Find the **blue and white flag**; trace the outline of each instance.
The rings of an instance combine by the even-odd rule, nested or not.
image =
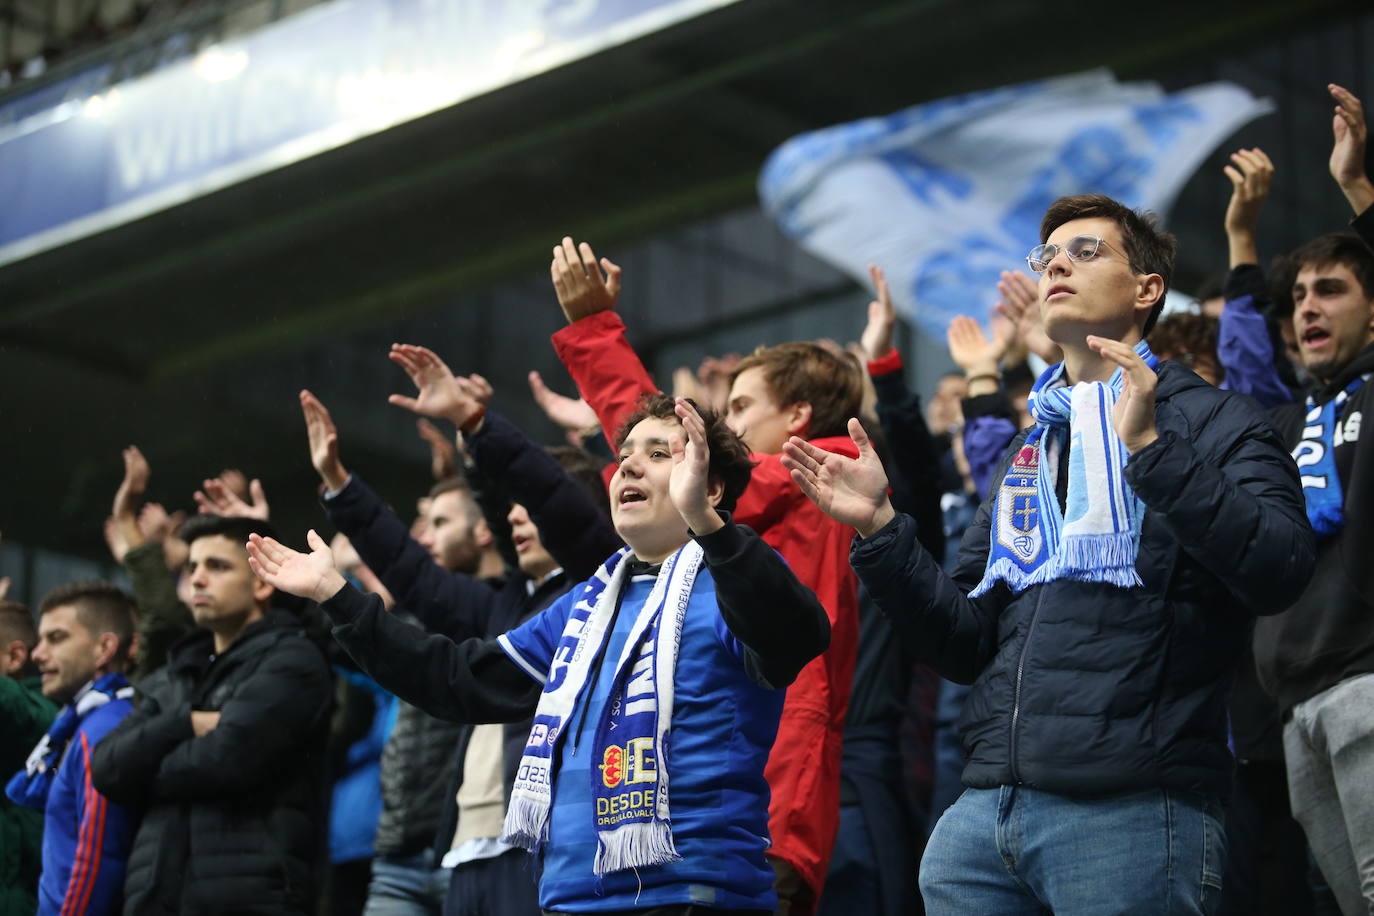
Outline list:
[[[924,331],[943,341],[950,319],[959,313],[983,318],[996,299],[999,272],[1023,266],[1026,253],[1037,243],[1040,220],[1049,204],[1065,194],[1104,193],[1132,207],[1164,212],[1202,160],[1239,126],[1273,109],[1271,104],[1230,83],[1212,83],[1168,95],[1154,83],[1118,83],[1108,71],[1099,70],[933,101],[884,117],[866,119],[799,135],[772,152],[758,180],[762,204],[790,237],[814,254],[867,284],[870,262],[885,269],[895,305]]]

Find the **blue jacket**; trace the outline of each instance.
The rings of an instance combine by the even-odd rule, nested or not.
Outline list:
[[[122,907],[125,870],[137,822],[135,815],[123,806],[109,801],[92,786],[90,764],[93,748],[133,709],[129,699],[114,699],[86,714],[67,746],[53,780],[45,806],[38,916],[118,914]]]
[[[946,678],[974,685],[959,721],[968,760],[962,779],[971,788],[1024,785],[1067,795],[1092,796],[1159,787],[1226,794],[1233,764],[1227,745],[1225,701],[1233,669],[1244,647],[1254,615],[1278,613],[1302,593],[1314,569],[1315,547],[1293,461],[1267,416],[1248,398],[1215,389],[1181,366],[1167,361],[1159,368],[1156,415],[1160,439],[1130,457],[1124,476],[1146,507],[1136,567],[1144,586],[1125,590],[1107,584],[1057,580],[1013,594],[1002,584],[976,600],[966,596],[985,574],[994,492],[964,535],[957,564],[949,576],[916,542],[911,521],[903,516],[853,547],[851,561],[865,585],[901,635]],[[1025,434],[1013,441],[1008,460]]]

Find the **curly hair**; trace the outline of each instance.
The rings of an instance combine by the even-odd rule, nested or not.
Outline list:
[[[720,414],[689,399],[684,399],[700,413],[706,430],[706,440],[709,450],[708,477],[720,483],[723,489],[722,496],[717,508],[723,511],[732,511],[749,482],[755,464],[749,456],[749,451],[740,438],[728,427]],[[644,397],[618,430],[615,439],[617,449],[637,424],[647,419],[669,420],[680,423],[675,411],[675,398],[661,394],[651,394]]]

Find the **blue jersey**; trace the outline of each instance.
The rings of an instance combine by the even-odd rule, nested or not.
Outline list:
[[[744,650],[722,620],[709,568],[702,567],[691,592],[674,677],[674,703],[666,756],[673,839],[682,861],[595,876],[596,823],[592,782],[607,749],[594,746],[597,726],[610,692],[616,662],[633,623],[654,586],[653,576],[639,576],[629,581],[602,657],[604,661],[575,702],[570,718],[574,729],[562,742],[553,778],[553,800],[540,889],[540,906],[567,912],[599,912],[682,904],[727,908],[771,910],[775,907],[772,870],[766,861],[769,790],[762,773],[776,734],[785,691],[761,688],[744,670]],[[503,646],[524,670],[548,671],[571,610],[583,588],[575,587],[556,603],[506,635]]]

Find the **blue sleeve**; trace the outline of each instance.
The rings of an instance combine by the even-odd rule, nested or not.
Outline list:
[[[574,605],[583,592],[583,582],[562,595],[549,606],[520,625],[496,638],[498,645],[517,666],[540,685],[545,683],[569,617]]]
[[[428,552],[410,536],[409,529],[366,483],[355,473],[338,493],[324,501],[327,516],[349,539],[361,558],[384,583],[400,605],[415,615],[427,630],[458,640],[487,634],[489,620],[498,603],[497,590],[470,575],[443,570]]]
[[[64,875],[56,876],[63,886],[52,890],[61,894],[63,914],[99,914],[120,912],[127,859],[133,836],[134,822],[126,808],[110,801],[94,789],[91,781],[90,760],[93,748],[130,711],[131,705],[127,700],[116,700],[90,714],[79,728],[62,762],[54,790],[70,792],[75,801],[74,846],[64,860]]]
[[[1216,356],[1226,373],[1220,388],[1251,396],[1266,409],[1291,402],[1294,398],[1275,368],[1273,347],[1266,320],[1256,307],[1254,296],[1247,294],[1226,302],[1219,320]]]
[[[980,416],[966,421],[963,436],[965,456],[977,495],[980,500],[986,497],[996,469],[1000,465],[1008,444],[1016,437],[1017,429],[1012,421],[1000,416]]]

